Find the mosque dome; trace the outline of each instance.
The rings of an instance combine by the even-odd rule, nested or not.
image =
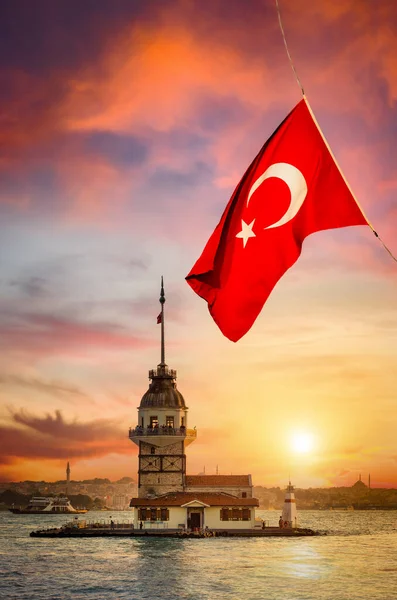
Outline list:
[[[151,382],[147,391],[141,399],[140,408],[159,408],[182,409],[186,409],[185,401],[182,395],[177,388],[176,383],[176,370],[169,369],[167,365],[159,364],[156,370],[149,371],[149,378]]]
[[[352,486],[352,488],[359,489],[363,489],[367,488],[366,484],[361,480],[361,473],[359,476],[359,480],[356,481]]]

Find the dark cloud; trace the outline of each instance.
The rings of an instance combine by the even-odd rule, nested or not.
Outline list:
[[[88,153],[93,154],[98,154],[106,158],[109,163],[114,163],[120,166],[125,167],[142,164],[148,156],[148,149],[144,142],[131,135],[124,135],[103,131],[96,131],[86,135],[85,142],[85,147]]]
[[[198,184],[202,184],[204,179],[210,179],[214,171],[209,165],[202,162],[197,162],[189,169],[185,170],[181,170],[159,167],[150,178],[150,182],[154,187],[158,187],[169,193],[179,192],[181,188],[190,188]]]
[[[0,64],[29,70],[30,73],[41,74],[53,69],[64,71],[89,63],[97,58],[110,38],[128,23],[133,21],[138,17],[143,18],[144,14],[153,2],[146,3],[139,0],[101,0],[44,0],[33,2],[29,0],[3,0],[0,5]]]
[[[151,131],[151,141],[154,146],[164,148],[164,149],[171,148],[176,155],[180,154],[181,160],[187,152],[190,153],[201,152],[203,153],[207,150],[210,139],[208,135],[194,131],[185,127],[175,127],[168,131]]]
[[[88,442],[109,439],[115,436],[121,436],[121,430],[114,422],[107,420],[98,420],[87,423],[79,423],[78,421],[66,422],[59,410],[55,411],[54,415],[48,414],[44,417],[36,417],[22,410],[11,414],[14,422],[25,426],[37,432],[54,437],[71,441]]]
[[[48,283],[45,278],[36,276],[32,276],[25,279],[15,280],[10,281],[10,285],[13,287],[17,287],[23,294],[33,298],[46,296],[48,293],[48,289],[47,285]]]
[[[224,129],[228,129],[232,125],[247,120],[252,112],[252,108],[244,104],[237,97],[224,97],[213,96],[209,97],[202,97],[198,99],[196,105],[197,114],[200,115],[199,120],[200,127],[205,131],[211,134],[221,134]]]
[[[27,460],[50,459],[66,459],[77,458],[102,457],[112,453],[125,454],[131,452],[131,445],[127,437],[127,432],[123,426],[111,420],[101,419],[84,422],[66,422],[59,411],[52,415],[48,414],[44,417],[39,417],[20,411],[12,415],[13,422],[21,427],[0,425],[0,460],[2,464],[9,464],[22,458]]]
[[[119,172],[119,179],[125,176],[123,170],[140,168],[149,158],[150,148],[147,142],[135,136],[102,131],[84,132],[59,132],[57,129],[63,126],[59,115],[53,114],[53,121],[43,124],[44,132],[25,140],[21,147],[12,148],[5,135],[2,154],[0,133],[0,155],[13,156],[13,160],[6,163],[3,168],[0,160],[0,204],[10,204],[13,198],[28,198],[25,209],[36,214],[59,212],[66,213],[73,202],[76,191],[73,186],[65,185],[71,165],[75,165],[76,181],[80,170],[84,178],[84,169],[89,169],[87,187],[96,176],[100,177],[102,168]],[[18,136],[12,123],[10,137],[15,140]],[[79,192],[82,194],[85,180],[78,182]],[[40,115],[36,114],[31,118],[40,120]],[[29,119],[29,113],[22,118]],[[26,128],[30,129],[30,125],[27,121]]]
[[[16,375],[0,375],[0,386],[6,387],[15,386],[38,392],[47,394],[53,397],[64,399],[71,396],[80,398],[86,401],[90,399],[82,390],[77,387],[60,382],[48,381],[32,377],[24,377]]]
[[[125,266],[126,266],[128,270],[147,270],[149,266],[150,261],[150,257],[146,257],[145,259],[138,259],[133,258],[131,259],[127,259],[125,262]]]

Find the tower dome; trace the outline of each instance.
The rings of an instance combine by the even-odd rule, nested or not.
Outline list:
[[[161,408],[186,409],[185,401],[182,395],[177,388],[176,383],[176,371],[165,365],[159,364],[156,370],[149,370],[149,378],[151,381],[149,388],[143,396],[140,403],[140,409],[147,408]]]

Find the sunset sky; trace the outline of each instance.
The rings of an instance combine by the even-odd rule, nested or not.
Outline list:
[[[317,233],[305,241],[301,258],[277,285],[252,329],[236,345],[223,337],[209,315],[205,301],[196,296],[184,280],[216,225],[236,184],[261,146],[301,97],[284,49],[273,0],[2,0],[0,14],[0,480],[62,479],[69,459],[73,478],[137,476],[137,447],[128,440],[128,427],[136,424],[137,407],[148,385],[147,372],[160,362],[160,328],[156,322],[161,274],[166,286],[166,363],[178,371],[178,386],[189,408],[189,426],[197,426],[198,440],[187,449],[188,473],[223,473],[252,473],[255,484],[285,486],[289,476],[298,487],[352,485],[360,475],[377,487],[397,486],[397,266],[366,226]],[[313,110],[356,196],[385,243],[397,253],[397,3],[393,0],[279,0],[289,47]]]

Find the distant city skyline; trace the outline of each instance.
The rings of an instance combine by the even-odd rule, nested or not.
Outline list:
[[[346,487],[352,487],[356,483],[362,481],[364,485],[370,489],[387,488],[392,487],[390,484],[384,485],[371,479],[371,474],[363,475],[361,472],[357,474],[351,473],[348,481],[343,485]],[[137,484],[137,476],[133,477],[129,475],[125,475],[113,480],[108,477],[103,477],[95,476],[85,479],[75,479],[71,476],[70,483],[71,485],[75,483],[83,483],[86,481],[102,480],[106,479],[112,484],[116,484],[120,483],[123,485],[128,482],[121,480],[131,480],[131,483]],[[43,483],[58,484],[67,483],[67,477],[51,480],[41,479],[43,480],[26,480],[20,481],[0,480],[0,485],[8,482],[11,483],[22,483],[26,482],[37,483]],[[202,471],[196,474],[199,475],[208,474],[233,474],[231,473],[222,473],[218,465],[213,473]],[[263,483],[254,481],[253,485],[257,487],[281,487],[278,485],[264,485]],[[339,487],[330,485],[325,487]]]
[[[178,372],[177,385],[189,408],[189,427],[197,427],[197,440],[187,450],[188,472],[229,473],[251,473],[256,484],[285,487],[290,477],[298,488],[351,485],[359,473],[371,475],[373,487],[397,487],[396,412],[397,366],[397,267],[366,226],[315,233],[305,241],[301,258],[276,286],[252,330],[235,345],[222,336],[202,302],[184,280],[220,218],[234,188],[255,154],[300,98],[280,34],[274,0],[253,0],[248,4],[236,0],[125,2],[5,2],[0,7],[1,142],[0,156],[0,480],[59,480],[70,460],[71,479],[137,477],[137,449],[128,438],[128,429],[137,425],[137,408],[148,385],[147,372],[160,362],[159,293],[162,274],[165,282],[166,363]],[[292,55],[313,110],[353,190],[369,218],[391,250],[397,251],[396,163],[397,149],[397,4],[389,2],[282,1],[283,22]]]

